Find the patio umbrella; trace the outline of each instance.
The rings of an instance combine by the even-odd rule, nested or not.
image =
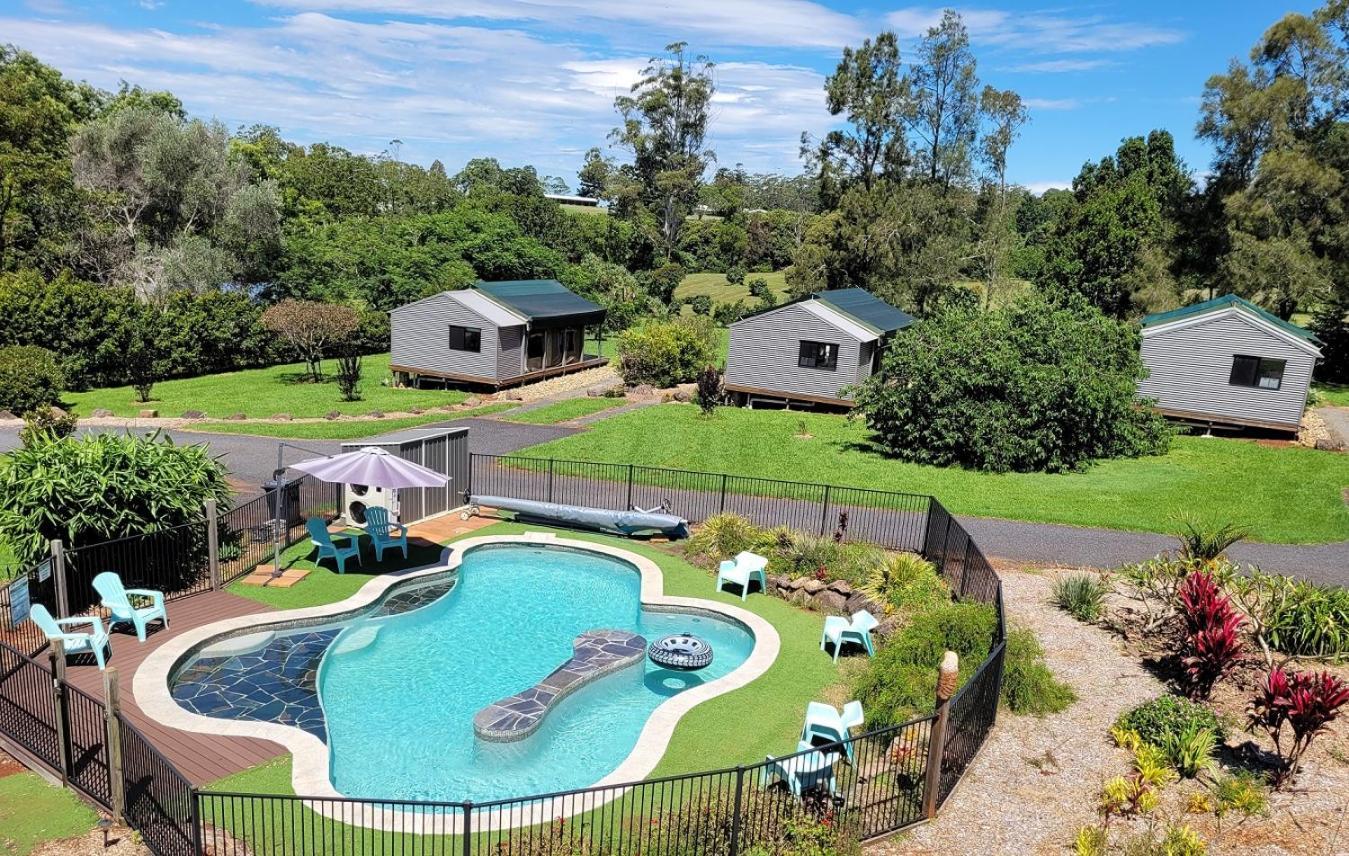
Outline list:
[[[390,453],[387,449],[371,446],[329,457],[313,459],[290,465],[293,469],[310,474],[323,481],[388,488],[443,487],[450,481],[449,477]]]

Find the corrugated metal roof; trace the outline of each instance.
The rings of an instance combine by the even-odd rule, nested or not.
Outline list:
[[[882,335],[903,329],[916,321],[913,317],[883,301],[860,287],[822,291],[811,294],[809,298],[822,302],[877,334]]]
[[[1265,321],[1303,340],[1319,345],[1323,344],[1313,333],[1289,321],[1281,319],[1248,300],[1234,294],[1226,294],[1209,300],[1172,310],[1147,315],[1141,320],[1142,327],[1152,327],[1232,307],[1238,307],[1248,311]]]
[[[556,280],[525,280],[517,281],[478,282],[474,287],[495,301],[520,315],[531,322],[552,319],[573,319],[578,323],[593,323],[604,318],[604,308],[572,292]]]
[[[343,450],[358,449],[368,446],[391,446],[404,445],[439,436],[466,433],[470,430],[465,426],[454,426],[450,427],[426,427],[407,429],[396,431],[366,439],[343,442],[341,446]]]
[[[499,327],[521,326],[527,323],[528,319],[498,302],[491,299],[479,291],[471,288],[450,292],[451,297]]]
[[[879,338],[880,334],[869,327],[859,323],[854,319],[822,301],[814,300],[801,301],[800,306],[805,310],[818,317],[860,342],[872,342]]]

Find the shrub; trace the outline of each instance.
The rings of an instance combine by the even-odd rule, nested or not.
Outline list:
[[[698,376],[697,401],[704,415],[711,415],[722,400],[723,388],[721,374],[714,365],[708,364]]]
[[[1135,732],[1143,743],[1160,746],[1172,735],[1178,735],[1194,728],[1210,729],[1219,741],[1226,740],[1226,731],[1216,713],[1205,705],[1181,697],[1167,694],[1140,705],[1122,715],[1115,724],[1118,729]]]
[[[720,326],[726,326],[745,317],[751,313],[750,307],[746,305],[745,301],[739,299],[733,302],[717,304],[712,315],[716,324]]]
[[[1209,696],[1216,681],[1233,669],[1242,660],[1242,645],[1240,634],[1242,619],[1229,598],[1223,594],[1208,571],[1197,571],[1188,576],[1179,593],[1181,612],[1187,631],[1186,653],[1182,659],[1192,697],[1204,700]]]
[[[937,572],[934,565],[917,554],[903,552],[887,555],[877,563],[861,587],[868,596],[886,607],[887,611],[900,608],[918,610],[925,609],[950,599],[949,587]]]
[[[1053,306],[1040,297],[1027,297],[1006,308],[985,312],[975,308],[945,308],[913,325],[886,350],[880,371],[861,386],[856,402],[879,446],[892,456],[919,463],[962,466],[989,471],[1064,471],[1078,469],[1097,459],[1163,453],[1172,432],[1160,415],[1138,402],[1136,384],[1145,374],[1136,326],[1110,319],[1082,301]]]
[[[1178,733],[1171,733],[1164,735],[1159,748],[1163,751],[1168,763],[1183,777],[1192,779],[1213,767],[1213,757],[1218,745],[1215,733],[1211,728],[1192,725]]]
[[[693,316],[670,321],[650,321],[618,334],[617,343],[619,357],[618,372],[627,384],[650,384],[661,388],[696,380],[700,371],[706,366],[717,362],[715,329],[704,316]]]
[[[1053,603],[1080,621],[1091,623],[1097,621],[1101,616],[1105,597],[1110,591],[1110,583],[1100,576],[1088,574],[1076,574],[1056,580],[1051,598]]]
[[[774,303],[777,302],[768,285],[768,281],[762,277],[754,277],[748,281],[748,287],[750,295],[762,301],[768,300]]]
[[[54,353],[42,347],[21,345],[0,348],[0,408],[19,415],[44,407],[50,407],[58,402],[65,380]]]
[[[1282,577],[1283,584],[1280,596],[1271,600],[1269,609],[1265,616],[1267,642],[1273,649],[1294,656],[1326,658],[1340,658],[1349,653],[1349,590],[1338,586],[1323,586],[1290,577]]]
[[[1042,716],[1063,711],[1078,699],[1071,686],[1056,679],[1044,661],[1044,651],[1031,629],[1020,627],[1011,630],[1008,635],[1004,664],[1004,676],[1002,690],[1002,700],[1013,713]]]
[[[697,295],[689,299],[688,303],[694,314],[704,316],[710,316],[713,311],[713,302],[711,297],[707,295]]]
[[[745,280],[746,274],[745,267],[738,265],[732,265],[727,271],[725,275],[729,284],[742,284]]]
[[[1262,781],[1255,773],[1239,770],[1233,773],[1220,775],[1215,778],[1211,786],[1215,803],[1213,810],[1220,818],[1227,813],[1236,812],[1245,816],[1264,815],[1268,810],[1268,797]]]
[[[1192,520],[1186,520],[1176,536],[1180,542],[1180,559],[1201,563],[1212,562],[1223,557],[1227,549],[1246,537],[1247,532],[1233,524],[1208,525]]]
[[[685,268],[677,263],[668,263],[657,269],[639,275],[639,280],[649,294],[659,302],[668,305],[672,300],[675,290],[685,277],[686,273]]]
[[[338,358],[337,363],[338,367],[336,379],[342,399],[346,401],[356,401],[361,398],[359,388],[362,372],[360,355],[348,354]]]
[[[1281,668],[1270,671],[1260,690],[1250,702],[1247,731],[1263,730],[1271,739],[1281,762],[1273,778],[1274,787],[1280,788],[1296,775],[1301,758],[1317,736],[1325,732],[1349,699],[1349,685],[1339,678],[1328,673],[1291,673]],[[1285,727],[1291,732],[1291,741],[1285,733]]]
[[[738,553],[752,548],[763,532],[747,519],[739,515],[731,513],[720,513],[709,517],[692,533],[685,545],[685,550],[691,555],[715,562],[732,557]]]
[[[73,413],[50,405],[32,410],[24,414],[24,426],[20,432],[20,443],[25,446],[64,439],[74,433],[78,425],[78,417]]]

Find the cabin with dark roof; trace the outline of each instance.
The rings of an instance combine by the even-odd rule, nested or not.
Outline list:
[[[844,408],[853,405],[847,388],[862,382],[878,369],[881,352],[891,336],[913,323],[914,318],[858,287],[817,292],[803,299],[753,315],[731,324],[724,387],[746,405],[800,403]]]
[[[1140,397],[1153,400],[1159,411],[1171,418],[1207,427],[1228,426],[1296,433],[1299,429],[1315,364],[1321,358],[1320,341],[1309,331],[1279,318],[1237,295],[1225,295],[1200,303],[1143,318],[1141,355],[1150,375],[1138,384]]]
[[[400,383],[420,386],[426,378],[440,382],[501,388],[607,364],[607,360],[584,352],[586,330],[603,324],[605,309],[571,291],[555,280],[480,282],[467,289],[439,293],[391,311],[391,369]]]

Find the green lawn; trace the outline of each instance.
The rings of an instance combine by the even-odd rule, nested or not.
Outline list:
[[[1236,439],[1178,437],[1166,456],[1105,461],[1077,474],[996,474],[912,464],[884,458],[870,448],[864,424],[836,415],[721,407],[713,418],[702,417],[694,405],[664,404],[603,420],[585,432],[520,451],[523,455],[650,465],[931,494],[956,513],[1012,519],[1170,533],[1187,513],[1212,521],[1232,521],[1247,528],[1255,540],[1293,543],[1349,539],[1349,511],[1340,495],[1349,482],[1349,457],[1300,448],[1274,448]],[[811,438],[796,437],[802,424]]]
[[[780,302],[786,299],[787,289],[784,270],[768,273],[747,273],[743,284],[731,284],[724,274],[711,272],[691,273],[685,276],[675,291],[675,296],[682,300],[701,295],[706,295],[712,298],[714,303],[732,303],[739,299],[751,303],[758,299],[751,297],[748,285],[749,279],[762,278],[766,280],[770,290],[776,294]]]
[[[317,384],[306,381],[302,365],[297,363],[162,382],[155,385],[150,403],[138,403],[131,387],[106,388],[66,394],[65,398],[84,417],[101,407],[119,416],[135,416],[143,408],[157,409],[163,417],[176,417],[189,410],[197,410],[217,419],[240,412],[251,418],[265,418],[280,413],[287,413],[294,417],[321,417],[332,411],[351,415],[364,414],[376,411],[397,412],[416,407],[430,408],[464,401],[468,393],[451,390],[397,389],[382,383],[390,379],[388,353],[365,356],[363,360],[362,400],[343,402],[333,378],[334,361],[325,361],[326,381]]]
[[[84,835],[93,829],[98,818],[96,813],[70,791],[50,784],[30,771],[0,778],[0,854],[7,856],[25,856],[42,843]]]
[[[532,424],[553,424],[570,421],[581,417],[624,405],[628,402],[623,398],[583,397],[564,400],[516,415],[506,417],[507,421]]]
[[[1349,385],[1342,385],[1321,383],[1314,385],[1313,390],[1321,396],[1327,404],[1344,407],[1349,407]]]
[[[228,434],[243,434],[288,439],[348,440],[365,438],[404,429],[456,419],[487,416],[519,407],[519,402],[501,402],[453,412],[440,411],[414,416],[396,418],[358,421],[287,422],[229,421],[208,421],[191,424],[184,430]]]

